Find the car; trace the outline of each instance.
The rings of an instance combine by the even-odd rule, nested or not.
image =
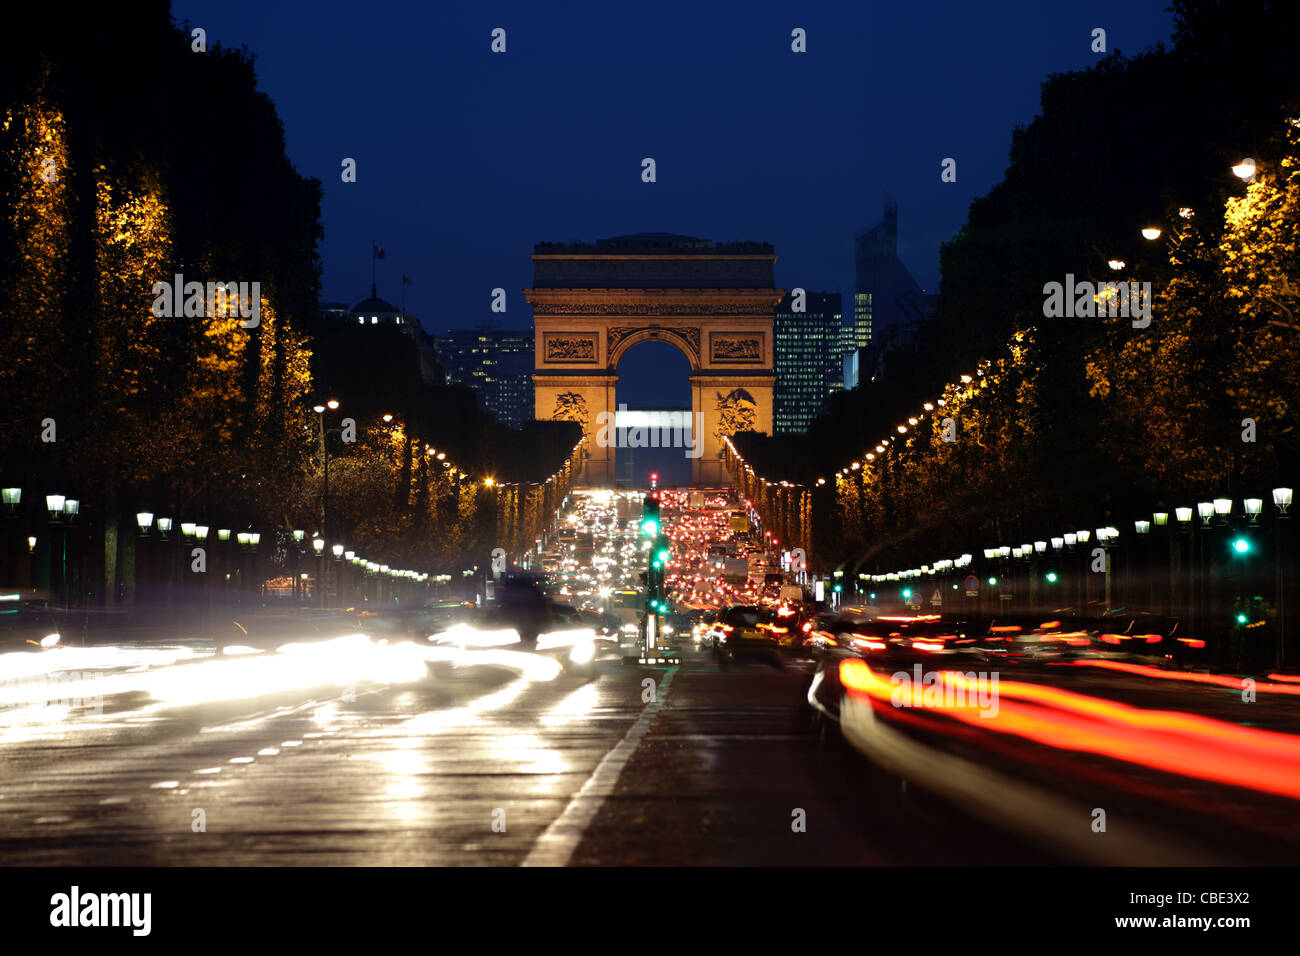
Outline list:
[[[699,619],[692,628],[692,635],[694,642],[702,646],[712,648],[715,644],[719,632],[717,627],[722,610],[708,610],[703,612]]]
[[[803,635],[802,625],[808,615],[799,605],[780,603],[771,608],[773,634],[777,635],[778,642],[782,649],[789,652],[796,652],[802,649]]]
[[[715,628],[717,636],[714,648],[714,656],[720,668],[724,669],[743,658],[762,657],[779,669],[783,664],[778,634],[772,612],[758,606],[740,605],[726,608]]]
[[[43,651],[59,646],[62,640],[58,620],[54,611],[48,604],[48,596],[38,591],[15,589],[0,590],[0,653],[23,651]]]

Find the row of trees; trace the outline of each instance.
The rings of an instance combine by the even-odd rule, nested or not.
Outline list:
[[[321,532],[328,508],[330,540],[398,567],[450,570],[508,540],[531,538],[565,478],[580,435],[567,423],[534,423],[521,434],[496,426],[468,390],[448,388],[421,370],[414,342],[396,330],[325,327],[318,318],[321,183],[298,174],[286,156],[283,128],[272,103],[259,91],[248,52],[200,46],[172,21],[167,2],[151,2],[83,9],[75,29],[33,8],[17,8],[0,37],[0,440],[0,485],[24,489],[21,508],[6,524],[1,579],[23,580],[29,534],[41,552],[30,563],[40,570],[53,567],[49,550],[68,540],[48,529],[44,495],[58,493],[81,501],[75,538],[85,548],[86,592],[110,599],[133,590],[135,514],[147,511],[218,528]],[[202,317],[154,315],[155,283],[186,281],[257,282],[258,323],[210,309]],[[357,442],[343,442],[312,408],[334,398],[358,424]],[[533,482],[540,491],[514,491],[510,482]],[[327,455],[331,472],[328,501],[324,489]]]
[[[1281,36],[1294,35],[1297,12],[1271,3],[1256,3],[1253,17],[1218,3],[1176,3],[1176,44],[1127,59],[1114,55],[1092,70],[1052,77],[1043,86],[1042,115],[1015,135],[1005,181],[973,204],[966,227],[943,249],[941,312],[922,351],[880,383],[845,394],[805,439],[736,435],[732,474],[787,541],[806,543],[817,566],[910,567],[931,559],[1099,523],[1212,496],[1267,496],[1273,483],[1294,484],[1300,458],[1295,418],[1300,392],[1300,334],[1295,316],[1300,232],[1300,79],[1285,72]],[[1079,280],[1151,283],[1153,298],[1150,326],[1135,328],[1130,318],[1045,318],[1045,285],[1069,275]],[[1244,156],[1254,157],[1259,172],[1245,185],[1228,170]],[[1163,230],[1154,242],[1138,234],[1149,225]]]

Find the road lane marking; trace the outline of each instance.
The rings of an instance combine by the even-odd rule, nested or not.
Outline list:
[[[521,865],[528,867],[546,866],[561,867],[567,865],[604,801],[613,791],[622,771],[647,733],[650,725],[664,703],[676,669],[670,668],[659,683],[655,700],[648,705],[620,742],[603,758],[594,771],[557,819],[543,833]]]

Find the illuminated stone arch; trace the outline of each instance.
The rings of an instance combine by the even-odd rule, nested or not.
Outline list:
[[[703,416],[704,452],[692,462],[692,480],[702,485],[725,482],[721,441],[739,422],[771,434],[774,377],[774,311],[785,292],[774,287],[775,255],[769,245],[749,242],[718,244],[683,236],[647,232],[593,243],[539,244],[534,250],[534,286],[523,291],[534,312],[535,354],[535,415],[539,420],[572,416],[571,408],[584,407],[591,452],[579,481],[588,485],[614,484],[614,448],[601,448],[596,440],[601,413],[614,411],[618,363],[629,350],[646,341],[665,341],[680,350],[689,362],[693,413]]]

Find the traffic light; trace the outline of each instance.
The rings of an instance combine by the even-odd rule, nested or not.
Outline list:
[[[998,582],[997,576],[990,576],[987,580],[988,586],[995,586]]]
[[[902,597],[906,600],[911,598],[913,591],[909,588],[904,588],[902,591]]]
[[[1245,555],[1250,553],[1252,549],[1252,544],[1250,540],[1242,535],[1232,541],[1232,547],[1235,554],[1240,555]]]
[[[643,517],[641,525],[642,530],[646,537],[653,539],[659,535],[660,525],[660,503],[657,496],[649,495],[643,499]]]
[[[650,481],[650,485],[651,489],[656,488],[659,477],[657,473],[652,472],[649,477]]]
[[[666,569],[671,558],[671,543],[666,535],[656,534],[651,543],[647,573],[647,613],[652,614],[664,613],[667,609],[665,586],[665,577]]]
[[[1057,582],[1058,578],[1057,572],[1052,571],[1046,572],[1045,579],[1046,581],[1053,584]]]

